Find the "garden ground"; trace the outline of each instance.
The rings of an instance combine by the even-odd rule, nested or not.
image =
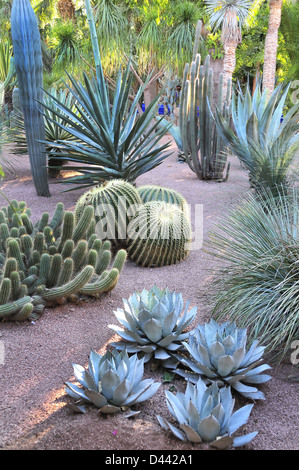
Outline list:
[[[190,300],[192,305],[198,305],[198,312],[194,326],[209,319],[211,308],[211,280],[217,266],[217,262],[201,249],[192,249],[186,260],[176,265],[160,268],[141,268],[128,260],[116,287],[109,295],[96,300],[82,300],[78,305],[70,304],[46,310],[42,317],[36,322],[11,323],[7,322],[0,323],[0,337],[5,349],[4,364],[0,365],[1,387],[0,418],[0,447],[4,450],[171,450],[209,449],[207,445],[194,445],[190,443],[183,443],[165,432],[157,423],[156,413],[170,419],[165,399],[165,391],[171,387],[179,389],[185,385],[183,379],[174,379],[169,383],[162,383],[156,395],[147,402],[138,405],[139,415],[127,419],[124,412],[106,418],[99,415],[95,408],[90,407],[86,414],[75,414],[66,406],[69,400],[64,391],[64,382],[73,379],[72,363],[86,365],[91,348],[104,353],[108,344],[118,338],[106,325],[118,323],[112,311],[122,305],[122,299],[127,297],[135,290],[149,289],[154,285],[182,292],[185,301]],[[245,448],[256,450],[299,450],[299,392],[298,382],[292,381],[289,376],[296,372],[289,362],[271,370],[272,379],[261,387],[267,399],[256,402],[244,432],[258,431],[258,435]],[[136,185],[155,184],[175,189],[185,196],[193,211],[196,204],[203,204],[203,241],[219,217],[226,216],[234,204],[238,203],[249,189],[248,178],[237,159],[231,157],[231,168],[228,181],[224,183],[207,183],[198,180],[186,164],[177,161],[176,145],[172,142],[173,154],[157,168],[139,178]],[[0,188],[9,199],[25,200],[32,211],[32,219],[38,219],[43,211],[53,213],[57,203],[63,200],[66,210],[73,210],[82,189],[63,194],[64,184],[50,184],[52,198],[37,198],[33,185],[28,158],[17,157],[13,163],[17,174],[5,176]],[[144,374],[162,382],[163,370],[151,370],[147,363]],[[237,405],[245,404],[245,399],[238,400]],[[2,197],[0,205],[8,205]],[[194,228],[194,213],[192,213],[192,223]]]

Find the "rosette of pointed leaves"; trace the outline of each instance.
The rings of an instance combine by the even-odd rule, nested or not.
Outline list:
[[[247,350],[246,346],[247,340],[247,328],[237,328],[235,323],[225,322],[219,325],[215,320],[211,319],[211,321],[203,325],[199,325],[190,333],[188,342],[184,342],[183,344],[190,356],[175,355],[190,371],[177,369],[176,372],[194,382],[201,376],[207,383],[215,381],[220,385],[228,384],[239,393],[244,396],[251,399],[264,399],[264,394],[252,385],[255,384],[260,384],[269,380],[271,376],[261,373],[271,368],[268,364],[261,364],[265,346],[259,346],[258,340],[255,340]]]
[[[248,443],[256,436],[257,432],[246,434],[235,438],[235,434],[247,421],[251,412],[253,405],[246,405],[234,412],[233,411],[235,402],[232,396],[230,387],[225,387],[219,388],[216,382],[207,387],[200,378],[195,385],[188,381],[185,393],[179,392],[175,395],[169,391],[165,391],[168,409],[179,425],[179,429],[160,416],[157,416],[159,423],[164,429],[169,430],[177,437],[182,440],[188,440],[195,443],[207,442],[212,446],[222,450],[230,446],[235,447],[243,446]]]
[[[157,391],[161,383],[156,383],[151,379],[146,379],[142,380],[144,372],[144,360],[138,358],[136,354],[129,357],[126,351],[107,351],[103,356],[92,350],[89,357],[88,369],[78,364],[73,364],[74,374],[81,387],[69,382],[65,382],[67,394],[76,399],[76,404],[72,407],[77,411],[81,411],[80,403],[90,403],[99,408],[102,413],[109,414],[120,411],[122,407],[128,407],[144,401],[152,397]]]
[[[159,289],[156,285],[152,289],[148,290],[144,289],[141,293],[135,292],[127,300],[123,300],[124,308],[120,308],[114,312],[118,320],[122,326],[109,325],[109,327],[122,337],[125,341],[116,342],[111,344],[116,348],[121,349],[126,348],[129,353],[142,353],[148,362],[151,358],[163,361],[164,366],[173,362],[173,358],[172,354],[182,348],[182,341],[188,338],[189,333],[185,331],[194,319],[197,311],[197,307],[189,308],[190,302],[188,301],[184,307],[182,293],[170,292],[168,288],[164,289]]]

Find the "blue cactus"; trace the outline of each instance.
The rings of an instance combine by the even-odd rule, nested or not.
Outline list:
[[[14,0],[11,15],[11,30],[15,65],[20,93],[20,98],[23,110],[25,130],[32,175],[36,191],[38,196],[50,197],[48,184],[47,163],[47,159],[45,151],[45,145],[40,142],[45,141],[44,118],[39,108],[43,98],[43,68],[40,37],[36,17],[30,3],[30,0]]]

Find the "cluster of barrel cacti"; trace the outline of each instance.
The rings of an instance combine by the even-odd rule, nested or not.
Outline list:
[[[131,260],[142,266],[153,267],[175,264],[185,259],[189,252],[191,237],[191,228],[188,204],[184,197],[178,192],[172,189],[149,185],[138,188],[123,180],[115,179],[101,186],[93,188],[81,196],[76,204],[75,213],[76,218],[80,217],[85,207],[89,204],[93,206],[95,213],[96,231],[100,239],[108,239],[114,247],[126,249]]]
[[[127,254],[125,250],[119,250],[112,261],[111,242],[98,239],[95,232],[94,208],[88,205],[80,217],[76,222],[74,213],[70,211],[65,211],[62,203],[58,203],[51,221],[48,212],[44,213],[38,222],[32,223],[30,211],[24,202],[12,201],[8,207],[3,207],[0,213],[0,266],[0,318],[12,320],[20,320],[36,318],[43,313],[44,307],[63,303],[68,300],[75,301],[81,296],[97,296],[110,291],[116,286],[119,276],[125,262]]]

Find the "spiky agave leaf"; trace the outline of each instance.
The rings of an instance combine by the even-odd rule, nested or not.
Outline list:
[[[226,322],[219,324],[212,318],[209,323],[195,327],[189,336],[188,341],[183,343],[188,355],[176,354],[176,358],[184,365],[187,366],[187,371],[183,369],[176,369],[176,372],[194,382],[200,377],[204,378],[208,382],[216,382],[220,385],[228,384],[242,395],[251,399],[264,399],[264,394],[251,384],[263,384],[271,378],[271,376],[261,373],[271,368],[268,364],[262,364],[262,357],[265,347],[259,345],[257,340],[253,342],[250,348],[247,348],[247,328],[237,328],[235,323]]]
[[[129,357],[127,350],[117,351],[107,351],[103,356],[92,349],[89,358],[88,367],[87,369],[77,364],[73,364],[74,374],[75,378],[81,386],[68,382],[65,383],[66,387],[66,393],[78,402],[92,403],[104,413],[108,414],[118,412],[124,406],[129,407],[146,400],[152,397],[157,391],[161,383],[156,383],[151,379],[146,379],[142,380],[144,372],[144,360],[138,358],[136,354]]]
[[[188,301],[184,307],[182,293],[171,292],[168,288],[162,289],[155,286],[149,290],[144,289],[142,292],[135,292],[127,299],[123,299],[123,308],[118,308],[114,313],[121,326],[109,325],[109,327],[118,334],[124,341],[112,343],[115,348],[120,349],[126,348],[128,352],[135,353],[142,353],[146,361],[152,358],[162,361],[166,365],[172,362],[173,353],[181,349],[183,340],[187,339],[188,335],[186,329],[194,319],[197,311],[197,307],[189,308],[190,302]]]
[[[256,432],[251,433],[235,438],[235,434],[247,421],[251,412],[253,405],[246,405],[233,413],[235,401],[232,396],[230,387],[225,387],[219,388],[215,382],[208,386],[199,378],[195,385],[188,381],[185,392],[178,392],[176,395],[169,391],[165,391],[168,409],[179,425],[179,429],[171,423],[159,415],[157,417],[160,424],[165,430],[169,430],[177,437],[182,440],[188,440],[194,443],[206,442],[215,447],[223,449],[229,446],[236,447],[247,444],[256,436]]]

